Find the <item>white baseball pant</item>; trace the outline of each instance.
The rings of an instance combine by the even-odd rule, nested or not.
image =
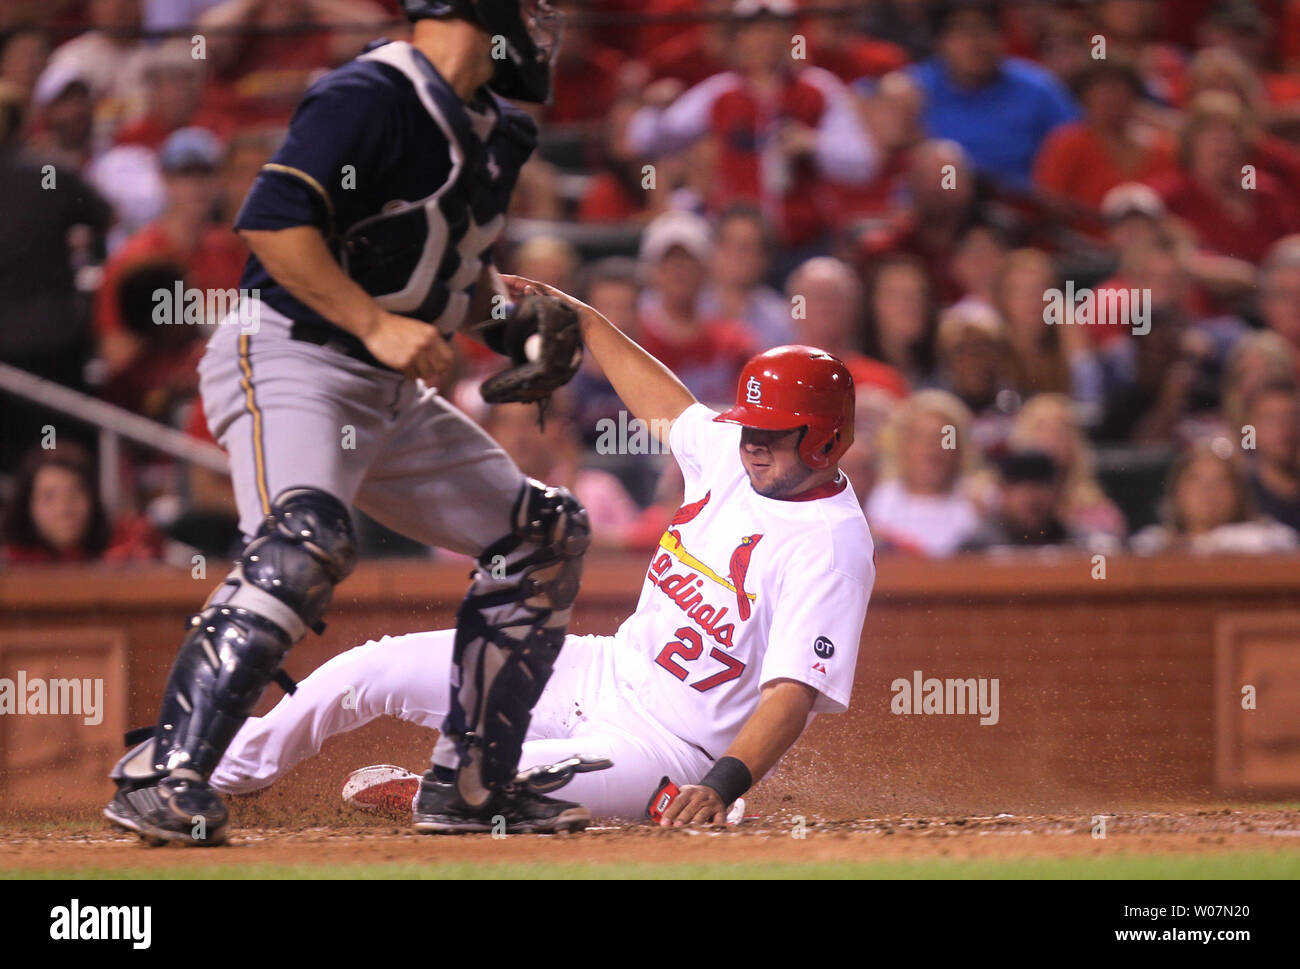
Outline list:
[[[595,817],[634,819],[644,816],[646,804],[665,774],[680,784],[696,782],[713,764],[704,752],[668,732],[642,705],[636,685],[652,672],[647,658],[618,647],[613,637],[569,635],[534,712],[519,765],[521,770],[584,753],[610,758],[613,768],[578,775],[555,796],[585,804]],[[244,794],[267,786],[295,765],[319,751],[326,738],[357,728],[385,714],[437,730],[447,712],[454,629],[380,638],[337,655],[299,683],[297,693],[285,696],[266,716],[249,719],[237,735],[210,781],[218,791]]]

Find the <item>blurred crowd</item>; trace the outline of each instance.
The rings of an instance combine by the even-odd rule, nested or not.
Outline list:
[[[522,174],[496,264],[581,296],[656,355],[707,404],[731,400],[740,366],[755,351],[793,341],[822,347],[845,360],[858,388],[856,442],[843,463],[881,550],[936,557],[975,552],[1262,553],[1295,550],[1300,537],[1300,0],[860,0],[840,5],[782,0],[578,0],[558,5],[568,14],[553,105],[537,109],[543,143]],[[210,325],[158,326],[151,293],[176,286],[218,291],[238,286],[246,250],[229,226],[251,182],[273,153],[306,86],[378,37],[402,38],[399,0],[6,0],[0,29],[0,360],[209,441],[194,374]],[[219,475],[127,447],[116,508],[103,508],[93,432],[0,393],[0,476],[6,497],[0,556],[12,562],[151,559],[230,554],[239,544],[229,490]],[[683,495],[672,461],[629,433],[620,403],[591,358],[539,421],[535,407],[485,407],[476,388],[502,361],[466,339],[444,393],[482,423],[529,475],[572,488],[591,512],[599,545],[632,549],[653,546]],[[416,553],[401,539],[363,522],[370,553]]]

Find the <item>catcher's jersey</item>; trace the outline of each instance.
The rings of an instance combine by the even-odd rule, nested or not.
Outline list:
[[[493,242],[499,235],[518,172],[536,146],[537,128],[528,115],[482,88],[474,105],[466,105],[424,56],[407,42],[385,42],[323,77],[311,87],[293,116],[286,140],[258,176],[235,221],[238,229],[274,230],[303,225],[318,226],[343,269],[387,310],[431,322],[446,335],[461,324]],[[259,289],[263,300],[291,320],[329,324],[280,286],[255,256],[250,256],[240,285],[244,290]]]
[[[685,500],[653,554],[636,611],[618,628],[618,646],[648,658],[650,671],[639,691],[646,706],[669,730],[716,758],[722,755],[759,702],[761,686],[777,678],[795,679],[818,690],[813,712],[842,712],[848,706],[862,627],[875,574],[872,538],[851,486],[829,496],[800,502],[766,498],[754,492],[739,457],[739,426],[714,422],[715,412],[697,403],[679,415],[670,432],[670,447],[685,477]]]

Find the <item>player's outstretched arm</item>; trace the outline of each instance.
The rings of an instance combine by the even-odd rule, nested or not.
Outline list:
[[[750,780],[764,776],[799,737],[807,723],[817,692],[813,687],[793,680],[775,680],[765,686],[758,706],[743,726],[719,762],[735,759],[748,771]],[[701,783],[684,786],[665,810],[661,824],[677,826],[694,823],[724,824],[729,805],[714,787]],[[730,765],[733,770],[741,770],[737,765]]]
[[[241,230],[240,234],[274,279],[285,287],[294,297],[363,342],[376,359],[398,371],[434,386],[452,364],[452,349],[432,325],[386,311],[337,265],[317,227],[303,225],[277,230]]]
[[[517,276],[501,275],[508,289],[515,299],[535,291],[548,294],[567,303],[577,311],[584,344],[599,364],[608,380],[633,416],[646,422],[663,443],[668,443],[668,425],[697,400],[670,370],[621,331],[603,315],[583,302],[549,285]]]

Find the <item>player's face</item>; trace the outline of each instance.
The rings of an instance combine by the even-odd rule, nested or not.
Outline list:
[[[743,426],[741,435],[740,456],[752,486],[757,493],[769,498],[783,498],[799,493],[813,472],[800,458],[797,449],[801,433],[799,429],[773,431]]]

